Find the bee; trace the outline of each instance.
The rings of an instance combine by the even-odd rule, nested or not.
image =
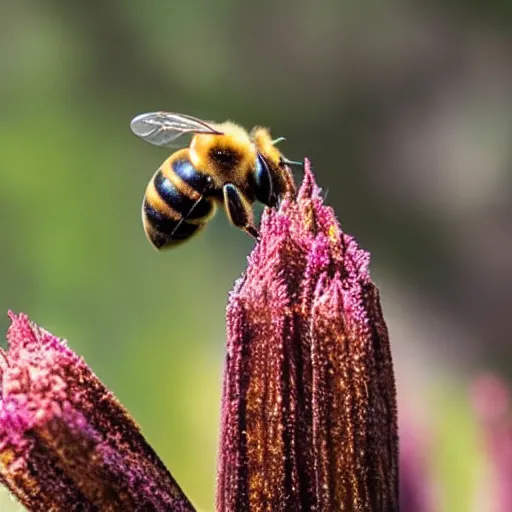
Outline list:
[[[146,188],[142,208],[142,220],[146,236],[156,249],[161,249],[176,246],[202,230],[215,213],[217,206],[223,206],[230,222],[257,240],[259,233],[255,225],[252,204],[257,201],[274,208],[286,194],[295,195],[296,189],[289,165],[298,163],[287,160],[275,146],[282,138],[272,140],[269,129],[255,126],[250,133],[243,128],[229,121],[221,123],[206,122],[190,116],[165,112],[139,114],[131,122],[131,131],[141,139],[156,146],[169,147],[182,135],[191,134],[192,138],[189,146],[178,150],[169,156],[155,173]]]

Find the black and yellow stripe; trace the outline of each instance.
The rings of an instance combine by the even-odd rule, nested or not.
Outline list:
[[[142,209],[142,215],[145,232],[152,244],[158,249],[175,245],[186,240],[202,228],[213,214],[215,207],[211,197],[207,197],[210,185],[210,180],[208,176],[195,170],[184,152],[180,151],[168,159],[154,175],[147,188]]]

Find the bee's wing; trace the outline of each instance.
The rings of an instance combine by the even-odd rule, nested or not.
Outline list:
[[[176,139],[185,134],[195,133],[214,134],[223,134],[210,126],[205,122],[193,117],[181,114],[165,112],[153,112],[138,115],[131,121],[130,126],[132,132],[143,140],[154,145],[163,147],[168,146]]]

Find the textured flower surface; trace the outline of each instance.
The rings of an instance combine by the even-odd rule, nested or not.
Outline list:
[[[82,359],[73,353],[63,341],[30,323],[25,315],[11,315],[12,323],[8,332],[9,352],[1,351],[0,450],[0,479],[27,509],[40,512],[57,511],[193,511],[194,509],[161,461],[144,439],[135,423],[114,397],[91,371]]]
[[[306,162],[305,176],[296,200],[285,199],[278,210],[267,210],[262,219],[261,240],[250,257],[247,271],[236,284],[228,305],[228,340],[224,381],[217,489],[217,511],[393,511],[398,509],[398,445],[395,383],[387,329],[382,314],[378,292],[368,273],[369,255],[358,247],[354,239],[342,232],[332,209],[324,205],[321,193]]]

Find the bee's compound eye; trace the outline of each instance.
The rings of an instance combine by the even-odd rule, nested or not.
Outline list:
[[[274,185],[268,164],[263,156],[258,152],[255,172],[256,190],[256,196],[258,200],[264,204],[272,207],[276,205],[278,199],[274,189]]]

